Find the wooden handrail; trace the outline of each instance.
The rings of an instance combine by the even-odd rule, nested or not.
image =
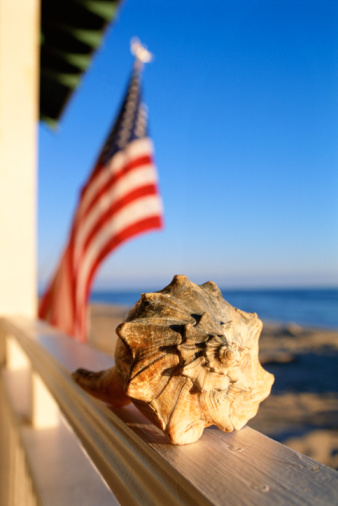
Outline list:
[[[162,433],[138,412],[132,405],[119,410],[113,410],[101,402],[90,397],[74,383],[69,373],[81,366],[95,370],[112,366],[112,359],[86,345],[81,345],[54,330],[46,324],[18,317],[0,319],[1,339],[14,338],[26,356],[31,368],[41,379],[84,449],[120,504],[237,504],[263,505],[268,504],[333,504],[338,501],[338,473],[333,470],[278,443],[247,427],[237,432],[226,434],[213,427],[206,429],[202,437],[197,443],[181,447],[171,445]]]

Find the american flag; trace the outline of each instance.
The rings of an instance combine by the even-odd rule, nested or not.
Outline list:
[[[140,80],[140,72],[136,64],[118,117],[109,135],[91,175],[82,190],[73,221],[69,239],[53,278],[40,302],[39,316],[64,332],[82,342],[87,341],[87,312],[89,295],[95,273],[105,257],[121,244],[134,236],[150,230],[162,228],[162,206],[157,183],[157,174],[153,159],[153,150],[152,143],[147,133],[147,120],[145,107],[141,101]]]

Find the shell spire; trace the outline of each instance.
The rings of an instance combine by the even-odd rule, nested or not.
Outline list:
[[[205,427],[215,424],[222,430],[228,432],[241,428],[256,414],[260,402],[269,395],[275,377],[262,368],[258,359],[258,344],[262,323],[255,313],[246,313],[233,307],[223,299],[221,292],[215,283],[208,282],[198,286],[182,275],[177,275],[167,287],[157,292],[143,295],[116,330],[119,338],[115,354],[116,368],[108,372],[95,373],[98,379],[83,372],[74,372],[74,379],[89,392],[111,403],[121,405],[130,399],[148,418],[165,432],[173,444],[184,444],[196,441],[202,434]],[[109,382],[120,378],[120,388],[115,402]]]

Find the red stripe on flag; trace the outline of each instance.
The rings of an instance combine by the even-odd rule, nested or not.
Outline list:
[[[123,243],[137,236],[149,231],[163,228],[163,221],[161,216],[155,215],[134,223],[113,236],[96,255],[95,261],[92,265],[85,282],[85,288],[83,294],[83,300],[78,301],[77,321],[78,325],[77,332],[77,339],[81,342],[86,342],[87,309],[91,285],[97,270],[105,258]]]
[[[103,195],[113,189],[117,182],[119,181],[129,173],[133,171],[144,167],[144,166],[152,163],[151,159],[148,155],[148,157],[144,157],[129,163],[117,174],[112,177],[95,195],[91,201],[87,206],[84,212],[84,219],[95,206]]]
[[[85,292],[86,294],[86,301],[88,300],[89,292],[92,280],[95,274],[97,269],[108,254],[115,250],[121,244],[134,237],[149,231],[163,228],[163,221],[161,216],[156,215],[134,223],[115,235],[98,254],[89,274]]]
[[[59,265],[49,286],[41,300],[38,313],[39,317],[48,321],[66,333],[73,334],[74,328],[73,321],[75,317],[74,291],[73,274],[73,269],[70,252],[70,244],[68,244],[63,254]]]
[[[153,163],[153,158],[149,155],[145,155],[136,158],[130,161],[125,165],[116,173],[112,173],[111,177],[105,184],[94,196],[94,197],[86,207],[86,209],[92,209],[95,203],[102,193],[106,192],[110,188],[119,180],[124,176],[133,170],[141,167],[145,165],[149,165]],[[82,192],[82,196],[81,201],[85,197],[88,192],[88,188],[97,180],[100,175],[102,170],[105,171],[109,171],[109,166],[98,166],[97,169],[98,170],[94,178],[89,180]]]
[[[140,103],[133,98],[135,82],[138,86],[137,77],[134,73],[123,107],[103,149],[104,156],[112,155],[103,166],[101,156],[81,193],[79,203],[74,217],[68,243],[53,278],[40,303],[39,316],[54,324],[65,332],[81,341],[86,341],[87,305],[91,284],[99,266],[106,256],[127,240],[148,231],[162,228],[162,215],[160,199],[156,182],[157,177],[152,154],[152,143],[145,135],[145,121]]]
[[[93,240],[95,236],[99,231],[108,221],[113,219],[114,215],[118,212],[124,207],[133,202],[146,196],[155,195],[157,194],[157,187],[154,185],[149,185],[137,188],[126,195],[121,199],[109,208],[101,215],[99,219],[94,225],[90,231],[84,244],[83,249],[83,253],[85,253],[89,245]]]

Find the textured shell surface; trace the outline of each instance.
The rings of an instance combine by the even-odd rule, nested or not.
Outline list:
[[[258,357],[258,342],[262,327],[262,323],[255,313],[245,313],[226,302],[216,284],[211,281],[198,286],[184,276],[178,274],[164,290],[153,293],[144,294],[127,315],[124,323],[118,326],[117,333],[120,338],[116,348],[116,367],[126,393],[140,410],[167,434],[174,444],[185,444],[195,441],[202,435],[204,428],[214,424],[224,431],[230,431],[242,428],[257,412],[259,403],[269,395],[275,377],[261,367]]]

